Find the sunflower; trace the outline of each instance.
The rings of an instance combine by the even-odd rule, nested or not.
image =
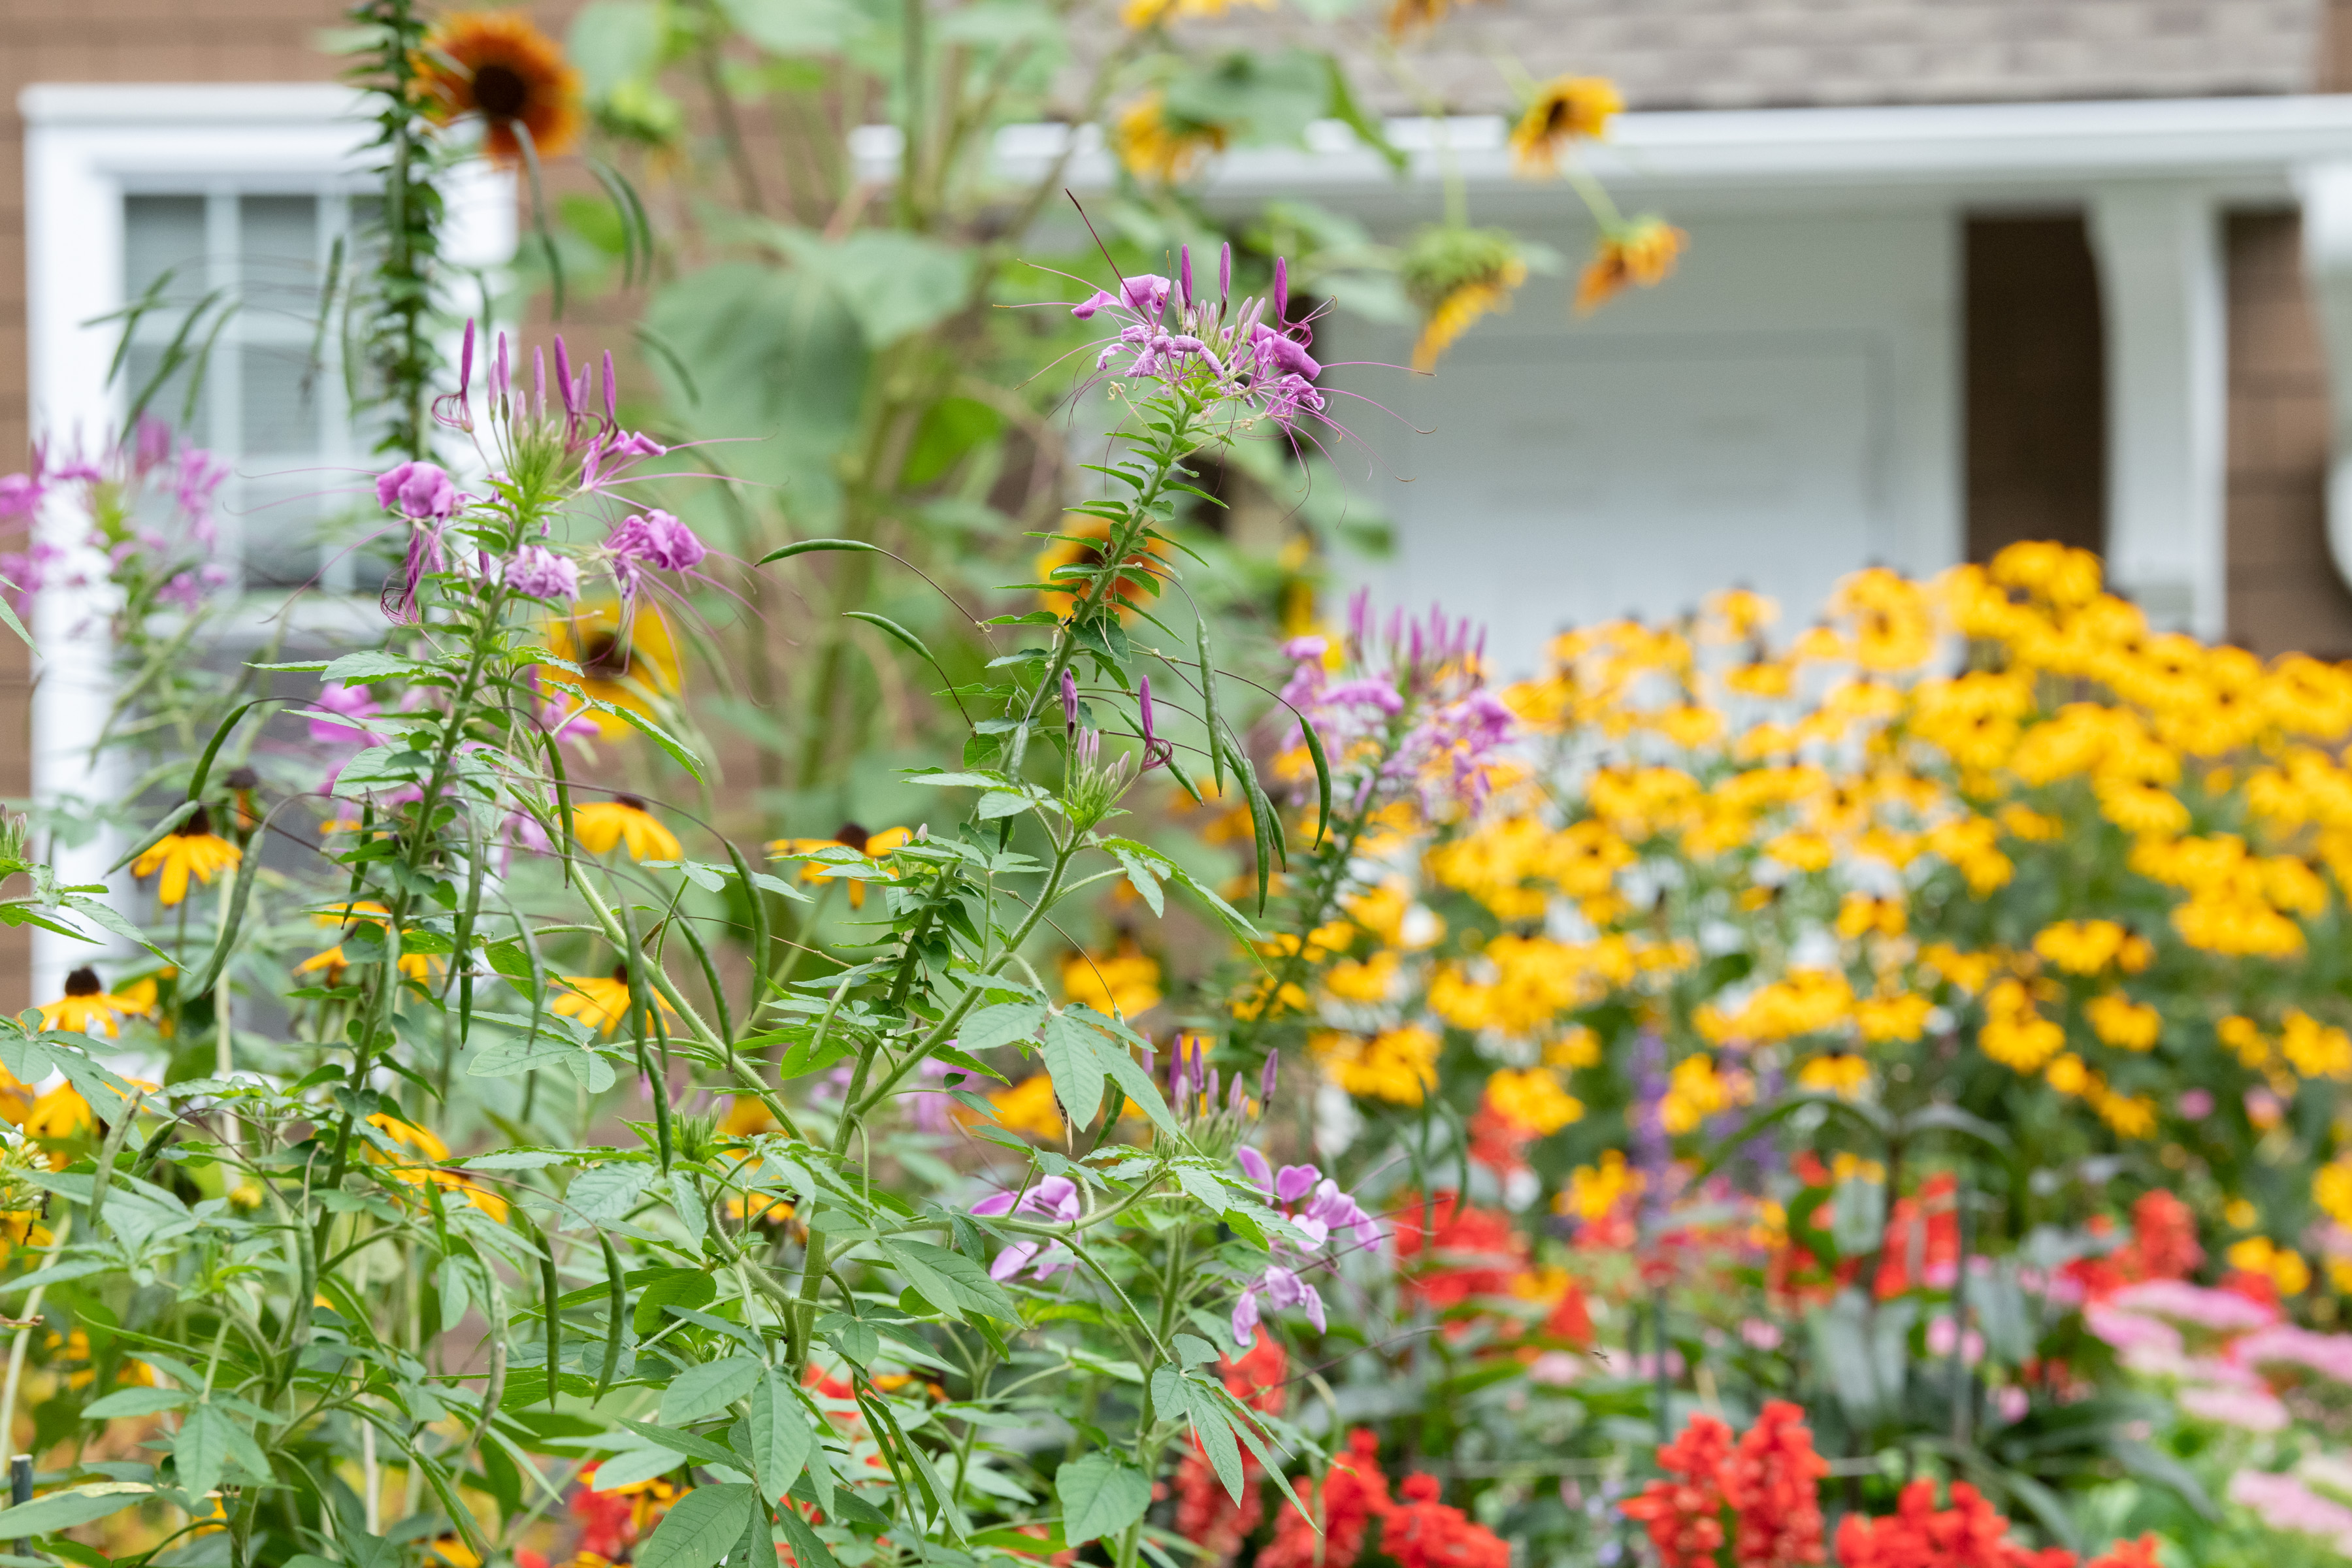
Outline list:
[[[537,159],[560,156],[576,142],[583,127],[580,79],[557,44],[543,34],[520,11],[457,13],[434,29],[411,57],[412,89],[431,120],[442,124],[478,115],[486,125],[486,150],[493,162],[509,167],[522,161],[524,133]]]
[[[115,1014],[136,1015],[146,1010],[145,1005],[132,998],[105,992],[94,969],[85,966],[74,969],[67,975],[62,998],[39,1007],[43,1029],[89,1034],[101,1027],[109,1038],[120,1035]]]
[[[1580,315],[1591,313],[1631,284],[1651,288],[1671,275],[1688,241],[1687,234],[1654,216],[1645,216],[1604,234],[1580,280],[1574,307]]]
[[[611,801],[581,805],[573,810],[573,831],[581,845],[593,854],[604,854],[623,844],[633,860],[656,859],[676,861],[682,858],[682,845],[675,834],[652,816],[645,802],[634,796],[617,794]]]
[[[872,860],[885,857],[912,840],[913,831],[899,826],[869,835],[862,826],[853,821],[843,823],[833,838],[793,838],[771,841],[766,847],[771,858],[805,857],[828,848],[846,847]],[[834,877],[835,862],[814,861],[803,866],[798,879],[804,883],[830,879]],[[861,909],[865,899],[865,879],[848,879],[851,908]]]
[[[207,810],[200,805],[184,824],[139,855],[131,868],[134,879],[142,879],[159,870],[158,900],[164,908],[178,905],[186,898],[190,876],[207,885],[216,872],[240,864],[242,850],[213,833]]]
[[[558,976],[559,982],[572,993],[555,997],[550,1009],[559,1016],[576,1017],[585,1026],[609,1036],[630,1016],[630,987],[625,965],[616,965],[609,977],[584,975]],[[676,1014],[667,1000],[655,994],[654,1001],[663,1011]]]
[[[1108,537],[1108,524],[1099,521],[1078,522],[1070,532],[1052,535],[1034,561],[1040,606],[1062,617],[1071,614],[1083,582],[1056,573],[1074,566],[1101,566]],[[1126,559],[1126,564],[1146,569],[1122,573],[1105,591],[1118,605],[1122,621],[1132,617],[1150,591],[1145,585],[1163,563],[1157,541],[1148,539]],[[1054,585],[1066,583],[1074,584],[1069,589]]]
[[[558,668],[541,668],[539,679],[562,689],[576,688],[586,696],[652,718],[652,701],[673,698],[680,689],[680,659],[672,630],[658,609],[640,602],[625,612],[617,598],[580,601],[569,616],[551,620],[543,627],[550,654],[579,667],[579,675]],[[633,731],[625,720],[589,710],[572,721],[603,739],[616,739]]]
[[[1429,372],[1448,347],[1485,314],[1509,309],[1513,291],[1526,280],[1528,270],[1513,237],[1504,230],[1444,226],[1422,229],[1408,247],[1401,268],[1404,289],[1424,313],[1424,329],[1414,348],[1413,369]]]
[[[1164,92],[1154,89],[1119,113],[1111,135],[1112,145],[1126,171],[1140,179],[1161,184],[1173,184],[1190,176],[1204,158],[1224,149],[1229,134],[1223,126],[1171,120],[1167,113]]]
[[[1560,158],[1570,144],[1579,139],[1597,139],[1605,133],[1610,119],[1623,110],[1623,101],[1612,81],[1601,77],[1559,77],[1544,86],[1530,103],[1509,137],[1516,170],[1526,176],[1556,174]]]

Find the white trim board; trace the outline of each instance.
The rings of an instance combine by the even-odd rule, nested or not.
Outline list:
[[[227,186],[261,194],[370,184],[366,95],[331,83],[191,84],[31,84],[17,98],[26,123],[26,240],[30,419],[56,453],[104,440],[123,415],[121,390],[106,383],[117,327],[98,321],[124,304],[123,196],[138,193],[193,193]],[[35,633],[43,654],[35,669],[31,760],[35,799],[104,794],[110,781],[91,770],[88,753],[110,703],[110,655],[101,601],[89,590],[54,589],[35,599]],[[446,253],[462,266],[497,266],[512,255],[516,221],[512,179],[477,163],[461,172],[449,194]],[[41,998],[59,994],[65,970],[87,946],[37,931],[34,935],[35,991]],[[104,839],[58,854],[58,868],[67,881],[98,881],[121,847]],[[78,544],[85,524],[53,504],[38,522],[46,537],[61,545]]]
[[[1580,151],[1587,166],[1619,192],[1643,199],[1780,200],[1790,192],[1853,193],[1876,202],[2073,201],[2121,180],[2197,184],[2220,201],[2262,203],[2291,200],[2299,166],[2352,156],[2352,96],[2313,96],[1627,113],[1616,118],[1608,139]],[[1504,206],[1558,207],[1557,184],[1515,177],[1501,116],[1391,119],[1385,133],[1409,159],[1403,179],[1341,122],[1328,120],[1309,127],[1306,147],[1241,148],[1214,161],[1202,185],[1203,197],[1220,206],[1301,193],[1354,209],[1371,200],[1392,212],[1404,191],[1433,204],[1447,146],[1468,184]],[[1066,179],[1078,192],[1107,189],[1113,171],[1098,127],[1036,124],[1005,127],[994,144],[997,168],[1009,181],[1035,181],[1076,139]],[[895,178],[900,149],[897,128],[879,124],[852,133],[861,175],[880,184]]]

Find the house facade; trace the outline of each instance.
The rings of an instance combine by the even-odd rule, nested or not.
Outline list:
[[[1588,162],[1628,211],[1660,210],[1691,236],[1678,276],[1580,321],[1566,307],[1571,278],[1538,279],[1454,346],[1433,378],[1406,378],[1407,337],[1339,317],[1318,348],[1339,381],[1379,401],[1347,416],[1370,458],[1350,476],[1396,526],[1391,556],[1348,567],[1385,598],[1441,601],[1489,620],[1505,666],[1528,668],[1559,624],[1620,614],[1674,615],[1732,582],[1773,593],[1798,624],[1841,574],[1874,560],[1923,574],[2035,536],[2096,548],[2158,622],[2254,647],[2352,657],[2352,5],[2328,0],[1486,0],[1456,8],[1409,57],[1383,109],[1412,164],[1404,183],[1339,126],[1317,126],[1306,150],[1236,152],[1211,173],[1206,199],[1236,213],[1272,196],[1311,197],[1394,239],[1439,214],[1441,171],[1459,169],[1476,221],[1506,223],[1577,261],[1593,237],[1568,191],[1513,176],[1496,67],[1613,76],[1633,109]],[[303,542],[300,497],[250,479],[357,460],[331,405],[289,412],[300,273],[353,225],[355,132],[319,37],[341,19],[331,0],[13,0],[0,29],[0,467],[37,433],[98,435],[119,415],[106,316],[165,268],[190,266],[258,303],[227,329],[202,433],[240,465],[224,553],[250,584],[282,584],[333,569]],[[102,681],[59,634],[37,684],[14,641],[0,644],[0,798],[71,780],[103,706]],[[461,244],[493,260],[511,236],[511,207],[486,186]],[[0,1005],[29,998],[28,947],[0,938]],[[40,612],[47,633],[85,617],[58,595]],[[1108,182],[1099,154],[1072,173]]]

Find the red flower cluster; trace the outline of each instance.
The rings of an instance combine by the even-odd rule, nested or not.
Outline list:
[[[1241,1453],[1244,1484],[1240,1501],[1236,1504],[1216,1475],[1196,1436],[1190,1439],[1179,1461],[1175,1474],[1177,1530],[1184,1538],[1198,1544],[1204,1562],[1213,1563],[1229,1561],[1262,1522],[1264,1514],[1260,1485],[1263,1470],[1257,1460],[1245,1447]]]
[[[1837,1560],[1843,1568],[2075,1568],[2075,1555],[2058,1547],[2036,1551],[2008,1542],[2009,1521],[1967,1482],[1952,1484],[1948,1509],[1937,1510],[1933,1482],[1915,1480],[1901,1491],[1895,1515],[1873,1521],[1851,1514],[1842,1521],[1836,1537]]]
[[[1885,1300],[1923,1285],[1932,1289],[1949,1289],[1958,1278],[1959,1245],[1956,1177],[1945,1173],[1930,1178],[1915,1197],[1899,1198],[1894,1203],[1874,1287],[1878,1299]]]
[[[1256,1568],[1349,1568],[1360,1558],[1371,1521],[1389,1519],[1396,1506],[1390,1496],[1386,1479],[1377,1465],[1378,1437],[1367,1429],[1358,1428],[1349,1432],[1347,1450],[1335,1458],[1321,1484],[1302,1477],[1293,1486],[1305,1510],[1287,1509],[1277,1517],[1274,1541],[1256,1559]],[[1310,1517],[1319,1508],[1323,1534],[1318,1538]]]
[[[1724,1542],[1725,1474],[1735,1452],[1730,1428],[1720,1420],[1702,1415],[1695,1415],[1678,1436],[1657,1450],[1657,1464],[1676,1479],[1649,1481],[1641,1495],[1620,1505],[1627,1516],[1643,1523],[1664,1568],[1715,1568],[1717,1552]]]
[[[2082,1287],[2086,1300],[2100,1300],[2126,1285],[2147,1280],[2185,1278],[2203,1262],[2204,1254],[2197,1239],[2195,1217],[2186,1204],[2169,1192],[2151,1189],[2134,1204],[2132,1238],[2106,1256],[2080,1258],[2067,1264],[2063,1272]]]
[[[1738,1568],[1792,1568],[1823,1562],[1824,1522],[1817,1500],[1819,1479],[1828,1472],[1827,1463],[1815,1452],[1801,1407],[1788,1401],[1769,1402],[1723,1468],[1721,1485],[1725,1501],[1735,1512],[1735,1553]]]
[[[1391,1507],[1383,1530],[1382,1550],[1403,1568],[1510,1568],[1511,1552],[1507,1542],[1470,1520],[1462,1510],[1439,1503],[1440,1482],[1425,1473],[1408,1477],[1401,1486],[1404,1500]]]
[[[1246,1406],[1264,1413],[1279,1414],[1286,1402],[1287,1356],[1281,1345],[1260,1326],[1251,1348],[1236,1359],[1229,1352],[1220,1357],[1223,1380],[1228,1391]]]
[[[1423,1302],[1441,1310],[1458,1305],[1470,1297],[1507,1295],[1524,1268],[1525,1244],[1506,1214],[1460,1204],[1457,1194],[1444,1191],[1426,1205],[1421,1194],[1404,1194],[1393,1215],[1395,1249],[1401,1266],[1427,1250],[1457,1256],[1452,1260],[1431,1259],[1436,1265],[1405,1279],[1403,1290],[1407,1302]],[[1434,1220],[1426,1237],[1423,1227],[1425,1217]]]

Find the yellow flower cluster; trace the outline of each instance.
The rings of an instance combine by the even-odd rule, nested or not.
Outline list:
[[[1437,1083],[1436,1063],[1441,1043],[1435,1031],[1411,1024],[1368,1036],[1325,1031],[1310,1037],[1309,1051],[1328,1077],[1349,1093],[1402,1105],[1418,1106]]]
[[[1381,868],[1341,903],[1349,920],[1309,936],[1291,1008],[1319,1016],[1312,1050],[1329,1079],[1366,1100],[1417,1107],[1455,1062],[1475,1063],[1489,1110],[1538,1137],[1624,1102],[1637,1049],[1663,1073],[1664,1130],[1686,1138],[1767,1090],[1902,1101],[1949,1081],[1988,1114],[2022,1115],[2030,1099],[2093,1146],[2148,1140],[2174,1171],[2230,1133],[2199,1101],[2242,1096],[2258,1135],[2281,1127],[2305,1083],[2352,1081],[2352,1007],[2294,965],[2344,914],[2352,855],[2352,669],[2295,656],[2270,661],[2150,627],[2141,609],[2104,591],[2096,558],[2055,545],[2021,544],[1927,584],[1876,568],[1845,579],[1818,621],[1776,647],[1777,605],[1738,589],[1667,625],[1612,621],[1558,636],[1543,673],[1502,693],[1533,737],[1523,770],[1498,781],[1483,808],[1398,823],[1363,859]],[[1635,1176],[1605,1160],[1579,1169],[1559,1198],[1563,1214],[1606,1214]],[[2320,1201],[2352,1228],[2352,1156],[2322,1170]],[[1955,1042],[2007,1071],[1947,1076]]]

